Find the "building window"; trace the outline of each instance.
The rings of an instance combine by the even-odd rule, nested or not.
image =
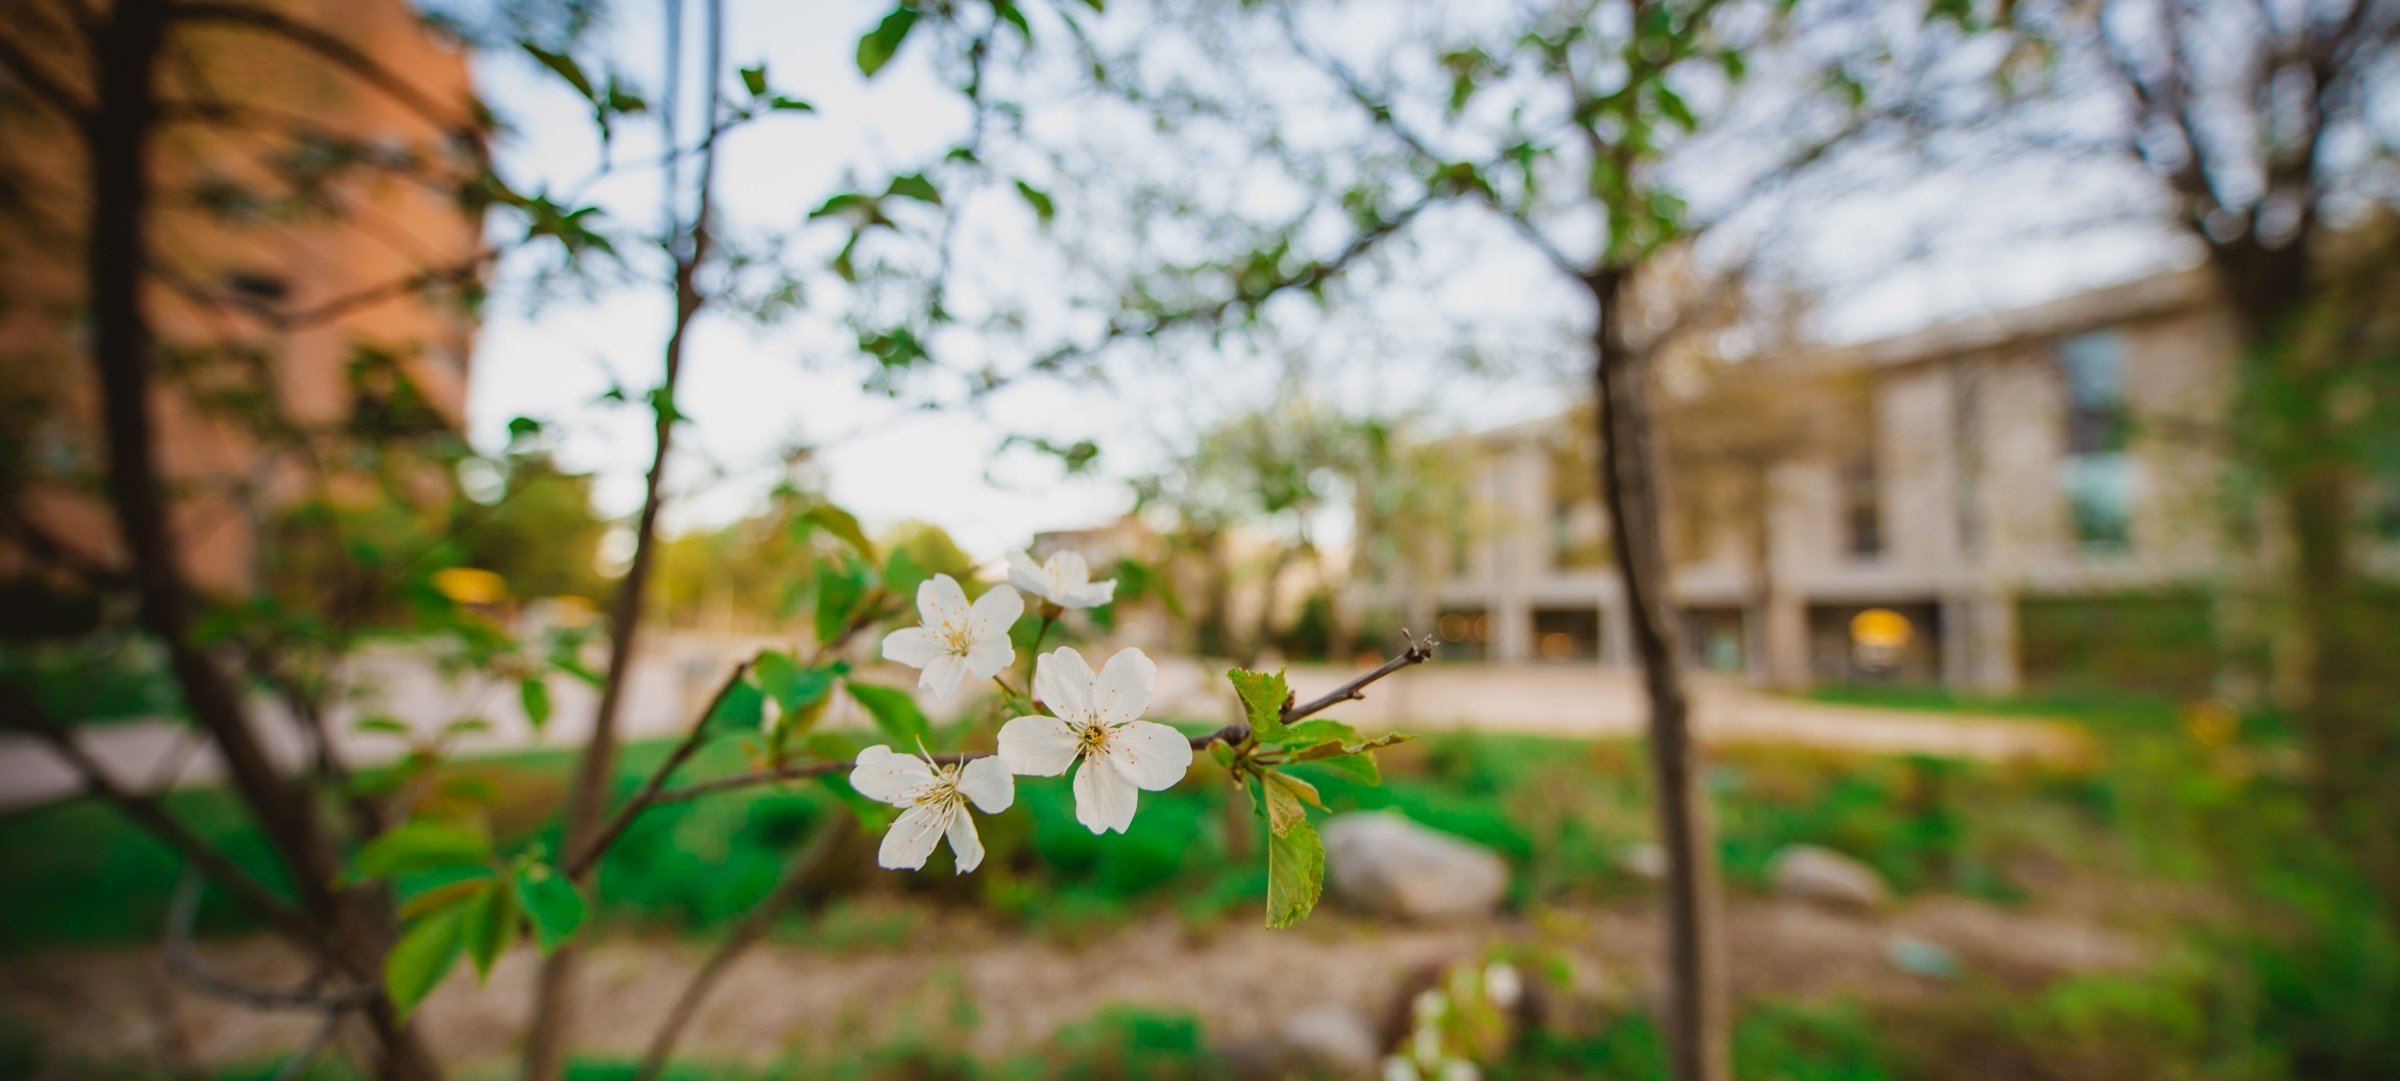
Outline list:
[[[1882,554],[1882,543],[1877,468],[1873,454],[1864,454],[1853,458],[1844,466],[1841,481],[1842,510],[1847,552],[1854,559],[1872,559]]]
[[[2067,394],[2067,452],[2061,474],[2061,487],[2067,499],[2076,542],[2086,550],[2120,551],[2129,545],[2134,486],[2133,464],[2128,453],[2130,422],[2123,387],[2123,340],[2113,332],[2101,331],[2070,338],[2059,347],[2059,358]]]

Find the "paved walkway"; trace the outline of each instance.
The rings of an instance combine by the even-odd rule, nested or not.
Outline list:
[[[1402,671],[1371,687],[1367,700],[1346,704],[1327,714],[1368,729],[1473,729],[1595,737],[1635,737],[1647,724],[1638,682],[1629,672],[1579,666],[1509,666],[1434,663]],[[1849,751],[1986,759],[2072,759],[2087,751],[2082,735],[2070,726],[2025,719],[1985,718],[1830,705],[1759,694],[1730,683],[1703,680],[1695,689],[1695,718],[1704,741],[1780,743]],[[596,704],[593,689],[572,680],[553,679],[554,720],[538,737],[522,715],[514,682],[441,679],[423,659],[397,651],[368,654],[359,660],[357,684],[382,688],[379,694],[346,704],[336,715],[337,744],[352,763],[388,762],[408,750],[398,736],[354,732],[355,719],[381,713],[430,733],[458,717],[485,717],[492,729],[462,740],[458,749],[468,754],[581,744]],[[758,646],[752,641],[682,637],[666,639],[639,660],[629,686],[624,728],[631,738],[664,737],[683,731],[734,662]],[[193,732],[172,722],[134,722],[87,727],[79,734],[96,758],[128,786],[207,783],[222,777],[221,766]],[[0,737],[0,810],[43,804],[77,792],[78,780],[44,747],[27,737]],[[1155,715],[1233,719],[1239,711],[1219,668],[1172,657],[1162,664]],[[279,762],[298,764],[305,748],[298,729],[278,709],[261,702],[266,749]],[[1291,670],[1289,680],[1303,699],[1340,685],[1353,671],[1312,665]],[[828,717],[828,724],[864,724],[845,698]],[[962,693],[955,702],[932,704],[936,716],[958,709],[971,697]],[[912,673],[895,671],[869,677],[906,686]]]

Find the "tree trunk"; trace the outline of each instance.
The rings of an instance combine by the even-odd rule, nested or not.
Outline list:
[[[1650,738],[1660,842],[1667,860],[1667,986],[1665,1029],[1675,1081],[1722,1081],[1729,1077],[1729,1001],[1725,985],[1712,827],[1700,781],[1699,753],[1691,732],[1689,706],[1667,588],[1647,387],[1646,358],[1630,346],[1619,316],[1626,274],[1615,270],[1596,273],[1588,281],[1597,316],[1593,337],[1601,486],[1616,549],[1616,564],[1628,607],[1632,640],[1650,709]]]
[[[285,862],[318,940],[310,944],[324,959],[359,980],[380,980],[382,957],[395,937],[384,906],[376,895],[333,891],[334,851],[304,787],[282,778],[258,741],[239,687],[192,639],[190,597],[175,548],[170,497],[157,465],[152,375],[156,344],[143,296],[143,271],[150,262],[147,228],[151,191],[149,136],[157,116],[156,67],[165,45],[169,11],[162,0],[119,0],[96,36],[98,100],[86,127],[91,199],[86,238],[86,288],[108,459],[109,489],[139,600],[141,624],[160,642],[193,717],[217,746],[235,790]],[[393,1081],[431,1081],[441,1073],[417,1035],[397,1022],[388,1003],[378,999],[364,1011],[376,1045],[378,1075]]]
[[[707,299],[698,284],[698,271],[708,260],[711,242],[712,193],[717,141],[708,137],[700,145],[697,201],[686,232],[680,210],[681,189],[672,163],[665,174],[669,253],[674,260],[674,319],[664,350],[662,384],[655,406],[654,449],[636,528],[634,553],[611,605],[609,664],[593,727],[568,794],[561,866],[575,867],[599,828],[616,757],[618,723],[657,548],[657,521],[663,500],[663,481],[678,415],[674,405],[689,329]],[[546,958],[539,972],[522,1065],[524,1081],[556,1081],[564,1075],[566,1029],[578,952],[571,941]],[[718,80],[722,67],[723,25],[721,0],[710,0],[705,4],[707,49],[702,76],[708,123],[714,126],[720,106]],[[677,110],[674,91],[679,63],[682,19],[680,2],[667,4],[668,102],[661,111],[668,147],[677,147]],[[584,878],[596,877],[599,860],[592,860]]]

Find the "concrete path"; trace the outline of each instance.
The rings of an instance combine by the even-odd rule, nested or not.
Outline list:
[[[1511,666],[1433,663],[1400,672],[1371,687],[1367,701],[1346,704],[1327,714],[1367,729],[1473,729],[1593,737],[1632,737],[1645,728],[1646,710],[1633,674],[1591,666]],[[2071,726],[2021,719],[1979,718],[1820,704],[1754,693],[1732,683],[1702,681],[1695,690],[1695,718],[1705,741],[1782,743],[1848,751],[1986,759],[2070,759],[2086,753],[2086,742]],[[353,763],[383,762],[405,755],[409,744],[398,736],[354,731],[356,719],[373,715],[393,716],[429,736],[457,717],[484,717],[492,728],[458,741],[464,754],[581,745],[597,702],[593,689],[564,677],[550,681],[555,717],[539,736],[526,721],[513,681],[445,679],[421,656],[394,650],[364,654],[354,665],[353,685],[378,689],[340,706],[334,723],[338,748]],[[637,740],[682,733],[734,663],[765,643],[756,640],[677,635],[639,657],[628,689],[624,734]],[[222,767],[192,730],[171,721],[141,721],[80,728],[78,737],[120,782],[141,788],[214,782]],[[81,784],[46,747],[24,736],[0,737],[0,810],[44,804],[76,793]],[[1153,715],[1231,720],[1239,710],[1220,668],[1184,658],[1163,659]],[[299,728],[271,702],[259,702],[264,741],[276,761],[297,766],[306,748]],[[1289,680],[1303,700],[1337,687],[1355,672],[1312,665],[1291,670]],[[845,697],[827,717],[830,725],[863,725],[865,720]],[[951,701],[928,704],[936,717],[955,713],[974,697],[969,688]],[[913,671],[867,672],[872,680],[909,687]]]

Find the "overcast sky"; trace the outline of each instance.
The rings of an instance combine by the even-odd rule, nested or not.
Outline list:
[[[919,413],[860,387],[855,338],[835,297],[812,296],[810,309],[766,327],[733,317],[702,318],[693,328],[678,406],[688,416],[669,529],[711,526],[755,509],[786,446],[819,443],[833,496],[877,526],[915,517],[939,523],[981,557],[1023,544],[1033,531],[1103,523],[1130,505],[1120,477],[1150,467],[1209,416],[1256,404],[1274,389],[1262,372],[1278,358],[1186,347],[1177,366],[1121,358],[1110,385],[1022,380],[986,398],[978,412]],[[2138,198],[2139,179],[2029,164],[1984,176],[1980,189],[1952,176],[1811,209],[1796,243],[1831,302],[1820,315],[1824,334],[1848,338],[1898,332],[1927,321],[2005,308],[2141,273],[2176,257],[2149,226],[2039,234],[2038,223],[2072,218],[2071,208]],[[1427,412],[1439,426],[1497,425],[1571,405],[1570,349],[1581,307],[1539,258],[1465,207],[1418,221],[1407,248],[1335,315],[1303,314],[1287,341],[1319,365],[1345,400],[1381,410]],[[816,113],[769,118],[726,138],[719,185],[722,230],[730,236],[787,233],[851,175],[876,178],[930,164],[965,130],[969,114],[917,40],[872,82],[859,77],[852,52],[884,4],[731,0],[728,67],[765,62],[777,90],[812,101]],[[484,447],[503,443],[511,417],[591,417],[562,449],[568,465],[597,472],[604,512],[630,513],[650,451],[646,411],[584,409],[615,382],[635,393],[655,383],[671,312],[666,290],[648,287],[530,304],[521,261],[508,266],[480,338],[470,399],[470,434]],[[521,189],[568,186],[592,174],[600,160],[583,101],[524,57],[493,52],[477,61],[478,89],[512,127],[497,148],[501,170]],[[1028,287],[1078,272],[1011,189],[976,194],[960,211],[958,305],[1021,303]],[[656,88],[657,16],[651,5],[631,4],[598,41],[647,89]],[[1101,442],[1105,476],[1069,479],[1033,455],[994,455],[1009,432]],[[656,172],[631,171],[591,188],[591,199],[627,223],[654,223],[661,195]],[[1465,339],[1504,355],[1507,379],[1462,376],[1442,358]],[[657,146],[648,122],[618,136],[618,160],[638,160]],[[801,235],[804,248],[830,253],[841,238],[824,227]],[[1092,124],[1100,117],[1062,110],[1028,126]],[[1062,221],[1079,212],[1075,190],[1057,189]],[[1010,348],[966,339],[952,353]],[[1168,163],[1206,175],[1207,161]]]

